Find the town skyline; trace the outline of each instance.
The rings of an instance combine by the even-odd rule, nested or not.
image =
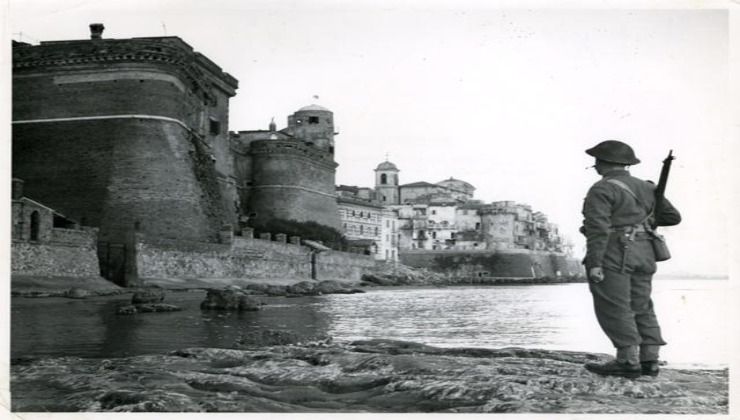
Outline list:
[[[468,8],[434,5],[420,11],[410,2],[394,10],[365,3],[353,8],[301,6],[296,14],[281,4],[219,2],[207,10],[191,2],[129,3],[108,2],[105,6],[85,3],[71,7],[33,2],[11,2],[10,14],[13,39],[29,42],[86,38],[88,23],[101,22],[106,25],[105,37],[178,36],[239,80],[237,96],[231,99],[230,131],[266,129],[272,117],[278,122],[302,106],[315,102],[334,111],[338,127],[336,184],[374,187],[373,168],[387,158],[400,167],[400,184],[422,181],[437,182],[453,176],[476,186],[475,198],[487,202],[509,200],[529,205],[547,215],[575,245],[576,254],[582,254],[583,241],[578,232],[581,201],[587,189],[599,177],[583,169],[593,163],[583,150],[606,138],[617,138],[631,143],[644,163],[632,169],[635,175],[655,180],[669,148],[677,155],[667,195],[684,213],[686,224],[665,230],[676,258],[661,267],[661,271],[727,274],[727,248],[725,212],[730,200],[722,191],[729,168],[726,112],[727,106],[727,12],[719,11],[495,10],[471,3]],[[238,17],[251,16],[255,23],[246,28],[237,26]],[[194,24],[195,16],[212,24],[209,32]],[[413,17],[420,24],[414,30],[403,24]],[[693,257],[696,246],[714,251]],[[146,16],[132,23],[145,10]]]

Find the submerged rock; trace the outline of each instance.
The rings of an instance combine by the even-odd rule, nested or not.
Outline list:
[[[78,299],[84,299],[90,296],[91,296],[91,292],[85,289],[80,288],[76,287],[67,290],[64,295],[69,298]]]
[[[599,413],[728,414],[728,370],[662,370],[658,377],[642,377],[632,380],[594,375],[583,368],[584,362],[607,360],[610,356],[585,353],[516,348],[493,349],[445,348],[392,340],[365,340],[347,344],[296,344],[244,349],[189,348],[163,355],[148,355],[116,359],[44,358],[11,366],[12,411],[192,411],[262,412],[365,412],[528,413]],[[264,332],[265,341],[292,341],[294,335]]]
[[[181,307],[174,305],[167,304],[161,303],[152,303],[150,304],[145,304],[129,305],[123,306],[118,308],[117,313],[119,315],[132,315],[138,313],[167,312],[182,311]]]

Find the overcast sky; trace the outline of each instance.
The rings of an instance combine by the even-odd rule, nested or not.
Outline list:
[[[720,10],[499,9],[491,2],[351,2],[245,1],[143,1],[17,0],[9,2],[12,38],[29,42],[89,38],[88,23],[105,23],[105,38],[177,35],[238,79],[241,87],[231,101],[230,130],[266,129],[272,116],[283,128],[288,114],[313,102],[332,109],[340,135],[336,137],[337,184],[373,186],[374,169],[387,155],[401,170],[400,183],[420,181],[438,182],[451,176],[474,184],[476,198],[486,201],[511,200],[526,203],[547,214],[576,245],[576,253],[582,254],[584,242],[578,231],[582,201],[588,187],[598,179],[584,150],[605,139],[618,139],[630,143],[643,163],[631,169],[634,175],[657,180],[661,162],[670,148],[677,155],[668,189],[669,199],[683,212],[684,222],[678,227],[664,229],[675,259],[661,264],[661,272],[727,273],[728,216],[736,214],[730,210],[730,108],[728,11]]]

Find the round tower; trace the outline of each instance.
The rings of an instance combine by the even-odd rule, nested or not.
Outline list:
[[[301,108],[292,115],[288,117],[288,130],[294,137],[309,145],[334,155],[334,134],[335,136],[334,126],[333,113],[328,109],[318,105],[312,104]]]
[[[375,188],[377,195],[379,201],[384,204],[400,204],[399,191],[399,180],[398,173],[400,172],[396,165],[386,160],[378,165],[375,171]]]

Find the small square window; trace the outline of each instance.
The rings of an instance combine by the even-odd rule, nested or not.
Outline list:
[[[318,124],[319,122],[319,117],[315,116],[309,116],[308,124]]]
[[[220,121],[214,118],[210,117],[209,120],[209,128],[210,134],[216,135],[220,134],[221,130],[221,126]]]

